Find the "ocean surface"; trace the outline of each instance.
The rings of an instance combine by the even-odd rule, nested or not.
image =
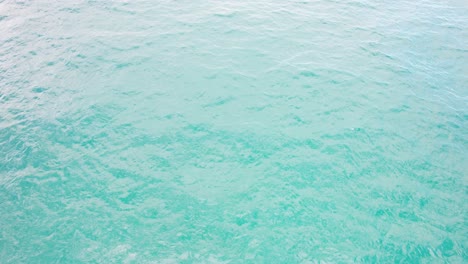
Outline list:
[[[170,0],[102,1],[0,0],[0,263],[468,263],[468,1],[424,0],[260,0],[256,1]]]

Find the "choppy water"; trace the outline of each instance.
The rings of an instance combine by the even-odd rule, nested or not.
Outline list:
[[[373,1],[369,0],[317,1],[238,1],[188,0],[88,1],[2,0],[0,6],[0,263],[271,263],[350,262],[457,263],[468,262],[467,198],[468,194],[468,4],[463,1]]]

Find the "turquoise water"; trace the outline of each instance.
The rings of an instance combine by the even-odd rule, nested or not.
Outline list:
[[[468,259],[468,7],[465,1],[385,1],[357,0],[329,1],[242,1],[184,0],[90,1],[0,0],[0,263],[252,263],[466,263]]]

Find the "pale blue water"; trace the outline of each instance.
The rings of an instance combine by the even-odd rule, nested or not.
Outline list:
[[[468,262],[468,4],[464,1],[423,0],[415,1],[372,0],[314,1],[242,1],[184,0],[90,1],[0,0],[0,263],[459,263]]]

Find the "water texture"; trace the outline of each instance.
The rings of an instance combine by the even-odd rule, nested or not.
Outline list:
[[[193,0],[79,1],[0,0],[0,263],[320,263],[468,263],[468,5],[466,1],[422,0],[281,0],[235,1]]]

